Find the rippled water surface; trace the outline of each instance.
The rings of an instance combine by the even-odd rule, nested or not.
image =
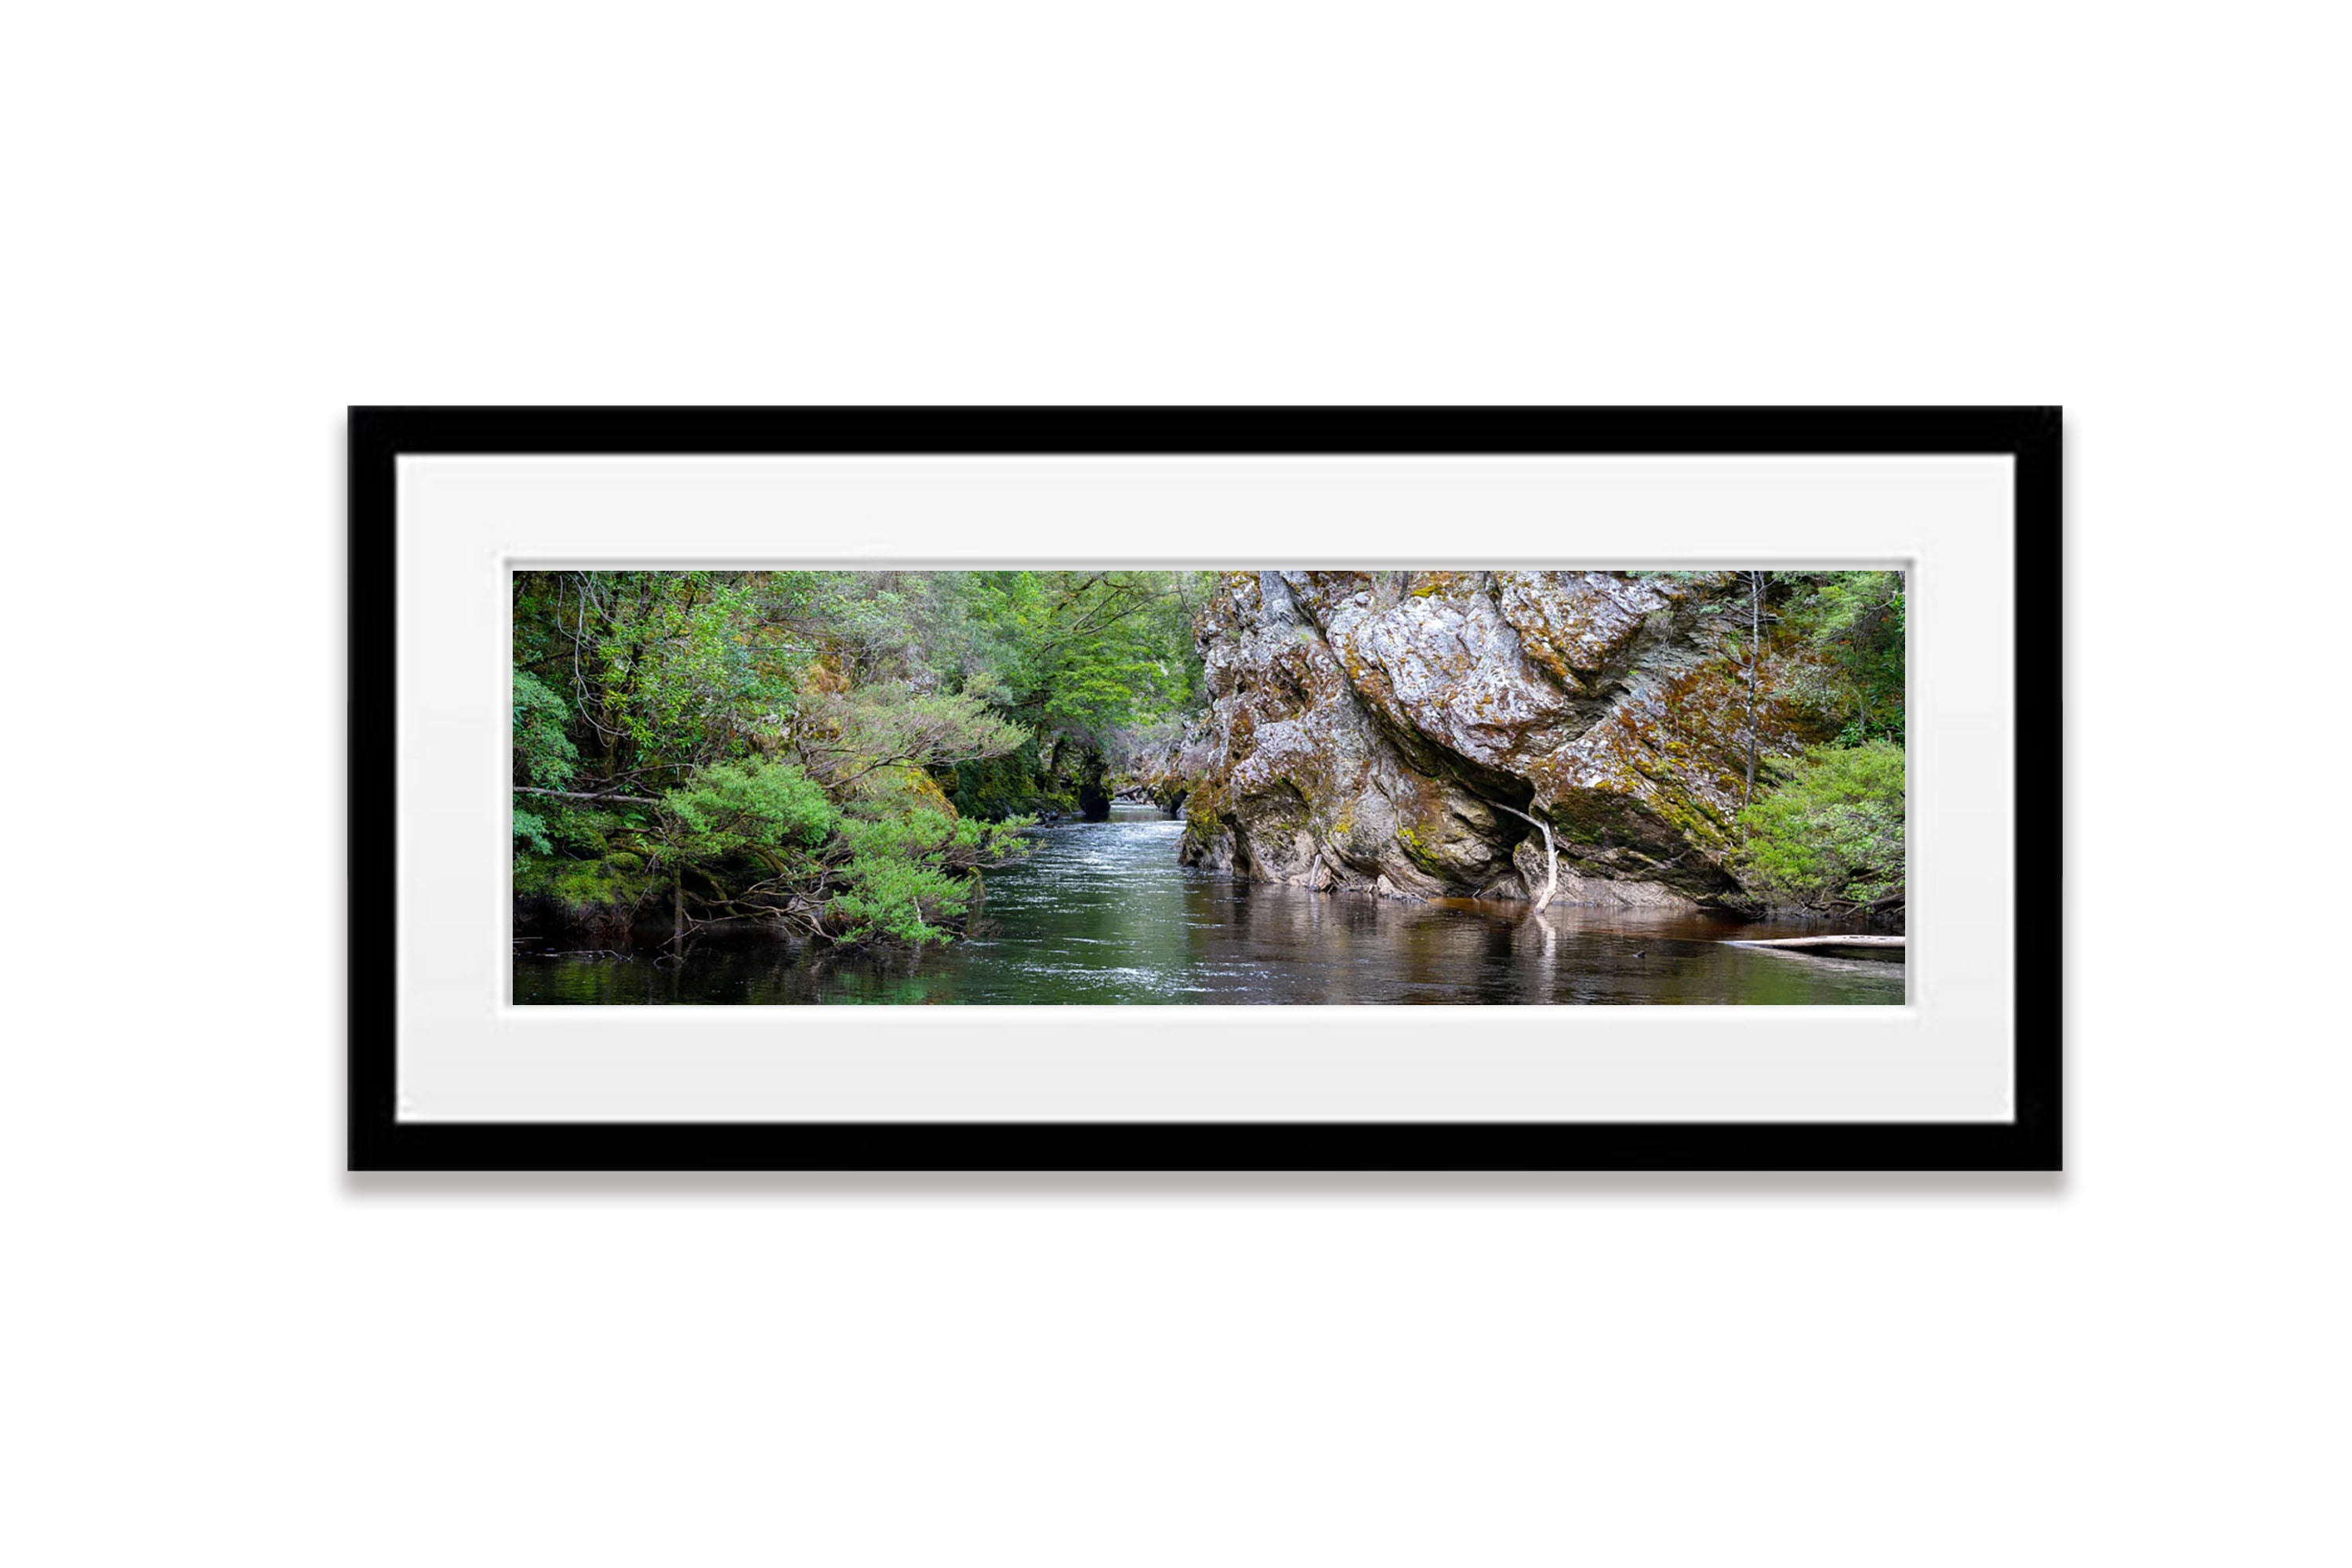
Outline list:
[[[592,959],[519,958],[514,976],[517,1003],[1343,1004],[1365,1003],[1901,1004],[1906,966],[1900,960],[1823,958],[1721,945],[1725,937],[1788,934],[1699,917],[1556,908],[1537,918],[1524,903],[1458,900],[1430,904],[1255,885],[1176,864],[1181,825],[1148,807],[1118,807],[1111,822],[1041,828],[1028,862],[992,873],[971,934],[950,948],[895,958],[831,957],[769,940],[705,942],[683,965]]]

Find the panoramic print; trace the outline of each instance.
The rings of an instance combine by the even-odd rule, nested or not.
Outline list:
[[[513,575],[513,1000],[520,1005],[1902,1004],[1905,996],[1905,578],[1893,571],[530,571]]]

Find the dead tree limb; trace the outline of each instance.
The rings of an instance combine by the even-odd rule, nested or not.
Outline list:
[[[1498,808],[1528,822],[1538,828],[1543,835],[1548,860],[1548,880],[1542,892],[1535,900],[1533,908],[1535,913],[1542,913],[1556,892],[1559,881],[1556,847],[1551,830],[1546,822],[1527,813],[1499,803],[1492,803]]]
[[[615,794],[590,794],[576,792],[520,786],[514,786],[514,793],[598,803],[615,803],[658,806],[663,803],[655,798]]]

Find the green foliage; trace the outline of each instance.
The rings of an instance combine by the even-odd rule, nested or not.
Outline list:
[[[802,723],[792,733],[796,748],[835,794],[862,792],[887,779],[889,770],[901,765],[943,769],[1005,755],[1025,746],[1032,737],[1024,728],[996,714],[979,700],[967,694],[916,692],[896,680],[814,699]]]
[[[1041,756],[1034,747],[1025,747],[998,757],[959,762],[950,769],[944,785],[950,799],[962,816],[994,821],[1015,816],[1047,812],[1072,813],[1077,809],[1076,793],[1067,783],[1051,780],[1041,772]]]
[[[1040,734],[1100,755],[1115,751],[1125,729],[1194,705],[1200,693],[1201,664],[1190,625],[1207,574],[1193,573],[1139,572],[1063,573],[992,572],[968,574],[958,658],[962,684],[1022,719]]]
[[[1905,753],[1900,745],[1870,740],[1853,745],[1812,747],[1793,763],[1785,783],[1763,795],[1738,817],[1748,836],[1738,867],[1745,885],[1769,901],[1830,912],[1869,905],[1902,892],[1905,883]]]
[[[969,913],[980,869],[1019,854],[1025,811],[1067,805],[1076,779],[1100,773],[1103,745],[1122,725],[1190,703],[1199,689],[1187,587],[1199,574],[1165,573],[574,572],[515,574],[512,776],[516,896],[541,916],[625,930],[634,922],[751,919],[845,942],[941,942]],[[964,816],[932,775],[955,784]]]
[[[590,572],[517,574],[513,592],[518,702],[535,729],[529,747],[518,729],[518,784],[532,784],[526,759],[558,766],[538,741],[568,737],[580,777],[634,794],[677,782],[698,767],[781,751],[830,791],[900,758],[943,772],[1029,749],[1029,786],[973,793],[1010,811],[1066,793],[1136,729],[1198,706],[1202,669],[1191,626],[1206,574],[1168,572]]]
[[[978,885],[968,872],[977,865],[996,863],[1025,847],[1014,836],[1020,824],[989,825],[956,819],[931,809],[918,809],[905,814],[842,823],[848,857],[841,870],[846,889],[832,898],[827,911],[839,941],[849,944],[885,939],[915,946],[950,940],[943,923],[965,915]]]
[[[512,766],[515,783],[533,788],[559,788],[570,782],[579,762],[577,749],[566,732],[571,715],[561,696],[526,670],[515,669],[512,676]],[[517,805],[512,814],[511,828],[519,848],[544,857],[555,853],[544,814]]]
[[[515,837],[539,856],[553,855],[553,846],[548,835],[543,816],[517,807],[512,813],[512,833]]]
[[[560,788],[570,781],[580,761],[577,749],[568,733],[571,713],[562,696],[528,670],[517,668],[512,673],[512,756],[515,783],[541,788]]]
[[[642,879],[632,875],[632,868],[614,859],[580,858],[518,854],[515,864],[515,891],[519,899],[552,907],[574,921],[585,921],[635,905],[645,890]]]
[[[902,817],[847,825],[849,858],[842,872],[848,889],[832,899],[827,913],[840,926],[839,940],[854,943],[883,936],[915,946],[947,940],[947,932],[932,921],[965,913],[970,897],[967,881],[940,870],[937,858],[954,830],[945,816],[924,810]]]
[[[662,801],[671,821],[670,841],[676,853],[692,860],[720,859],[758,847],[772,848],[821,846],[832,833],[840,816],[826,794],[798,766],[764,758],[719,763],[699,770],[684,784],[666,793]]]
[[[761,721],[789,713],[815,652],[804,626],[821,574],[809,573],[574,572],[516,574],[514,582],[515,668],[546,688],[570,693],[571,732],[587,768],[604,778],[624,772],[681,771],[694,763],[743,754]]]
[[[1796,587],[1783,616],[1784,623],[1821,656],[1813,697],[1833,711],[1847,716],[1838,744],[1854,747],[1874,737],[1900,742],[1905,733],[1906,658],[1906,584],[1901,573],[1874,571],[1774,574]]]

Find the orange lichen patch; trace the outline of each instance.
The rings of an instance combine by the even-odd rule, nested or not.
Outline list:
[[[904,814],[922,810],[933,811],[954,822],[961,815],[937,781],[925,769],[908,763],[881,767],[858,778],[851,788],[856,797]]]
[[[1375,585],[1370,574],[1349,571],[1310,571],[1296,574],[1291,588],[1297,604],[1321,626],[1336,606],[1360,594],[1369,595]]]
[[[803,694],[838,695],[848,691],[852,684],[851,677],[841,668],[835,656],[828,652],[817,656],[805,668],[800,678],[800,689]]]
[[[1500,572],[1495,574],[1496,606],[1520,637],[1529,658],[1569,689],[1583,692],[1624,659],[1652,615],[1668,608],[1681,595],[1668,584],[1614,573]]]
[[[1412,599],[1423,599],[1436,596],[1465,597],[1481,591],[1481,574],[1453,571],[1428,571],[1411,574],[1405,595]]]

